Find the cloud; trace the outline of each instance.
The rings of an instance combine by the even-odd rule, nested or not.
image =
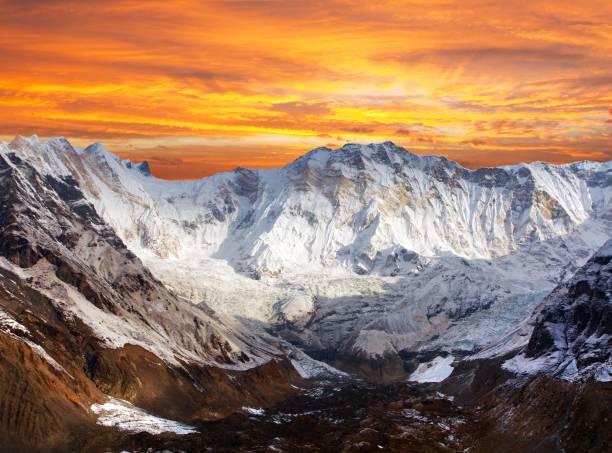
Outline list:
[[[539,64],[569,67],[578,67],[588,58],[587,53],[589,49],[576,46],[556,46],[548,45],[536,47],[470,47],[439,49],[432,48],[397,54],[383,54],[377,58],[383,60],[388,59],[409,64],[428,62],[435,62],[445,65],[456,65],[468,62],[483,64],[500,63],[504,66],[522,64],[530,65]]]
[[[477,138],[472,138],[474,139],[464,140],[460,143],[464,145],[468,145],[477,146],[485,145],[489,142],[485,139]]]
[[[155,162],[165,175],[192,175],[189,166],[201,172],[247,164],[283,163],[310,147],[349,140],[367,142],[397,139],[417,152],[445,154],[484,165],[528,158],[572,159],[590,157],[604,160],[609,154],[612,95],[612,43],[608,26],[612,21],[612,3],[598,0],[566,3],[562,0],[489,2],[485,0],[465,0],[458,9],[456,3],[385,0],[375,4],[346,0],[197,2],[193,0],[111,0],[103,2],[82,2],[74,0],[22,1],[0,0],[0,64],[3,70],[0,86],[0,134],[8,136],[22,133],[71,136],[78,139],[110,141],[116,150],[132,140],[149,140],[148,145],[128,149]],[[223,157],[217,147],[196,148],[176,144],[191,138],[223,139]]]
[[[271,109],[275,111],[296,115],[322,115],[330,113],[331,109],[328,103],[322,102],[311,102],[292,101],[288,102],[284,102],[272,104]]]

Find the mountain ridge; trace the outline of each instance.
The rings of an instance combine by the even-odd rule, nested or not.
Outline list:
[[[563,163],[555,163],[539,160],[527,162],[518,162],[514,164],[494,166],[484,166],[476,168],[465,167],[459,162],[441,155],[431,154],[418,154],[389,140],[382,142],[374,142],[366,144],[354,143],[347,143],[336,148],[325,146],[318,147],[306,152],[292,161],[277,167],[244,167],[239,165],[233,169],[220,172],[194,179],[165,179],[155,176],[154,172],[147,176],[164,181],[175,182],[199,181],[220,175],[231,174],[239,170],[245,170],[261,172],[273,171],[279,168],[285,168],[293,165],[300,161],[308,159],[312,155],[320,152],[333,153],[356,149],[361,150],[368,147],[385,146],[395,151],[408,154],[417,158],[436,161],[447,162],[467,172],[476,172],[490,170],[499,170],[510,171],[517,170],[523,167],[533,165],[542,165],[556,167],[587,167],[599,165],[612,167],[612,160],[600,160],[578,159],[574,161]],[[122,162],[128,166],[137,166],[144,163],[151,166],[147,159],[140,161],[133,161],[129,159],[121,159],[106,148],[102,142],[94,142],[82,148],[73,146],[67,137],[59,136],[42,139],[37,135],[28,136],[18,135],[11,141],[1,141],[6,147],[16,146],[24,142],[30,145],[37,143],[44,144],[62,143],[67,145],[79,154],[88,149],[92,152],[97,151],[112,157]]]
[[[447,353],[457,350],[471,353],[493,341],[527,316],[543,297],[582,263],[610,236],[612,220],[612,163],[530,164],[470,171],[447,159],[411,154],[389,142],[371,145],[348,144],[338,150],[317,148],[284,167],[264,170],[240,169],[193,181],[165,181],[143,174],[136,164],[116,158],[99,143],[77,151],[64,138],[45,142],[20,138],[11,145],[49,174],[70,176],[83,187],[86,198],[136,255],[174,292],[193,303],[203,303],[252,327],[277,333],[318,357],[336,357],[347,365],[356,360],[397,360],[398,354],[431,347]],[[479,326],[472,334],[469,327],[474,321]]]

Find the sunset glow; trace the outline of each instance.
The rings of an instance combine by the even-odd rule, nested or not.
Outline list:
[[[418,2],[396,1],[369,2],[353,1],[126,1],[82,2],[67,0],[33,1],[0,1],[0,136],[9,140],[15,135],[66,136],[79,146],[99,140],[119,156],[136,160],[148,159],[155,174],[167,178],[193,178],[240,166],[263,167],[285,164],[313,147],[391,140],[417,153],[445,155],[470,167],[538,160],[564,162],[582,159],[612,160],[612,1],[436,1]]]

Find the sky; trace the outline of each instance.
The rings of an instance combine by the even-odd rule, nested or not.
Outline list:
[[[392,141],[416,153],[444,155],[470,168],[539,160],[559,163],[585,159],[612,160],[612,2],[608,0],[404,1],[291,0],[281,1],[208,1],[178,0],[148,1],[0,0],[0,139],[9,140],[16,135],[64,136],[79,147],[98,141],[123,158],[149,161],[155,175],[170,179],[191,179],[239,167],[268,167],[286,164],[314,147]]]

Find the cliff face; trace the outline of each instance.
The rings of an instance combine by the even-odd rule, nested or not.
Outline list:
[[[588,262],[576,272],[570,280],[556,288],[544,301],[534,321],[534,329],[528,344],[515,356],[505,362],[504,367],[515,372],[534,373],[545,372],[566,380],[596,380],[606,382],[612,379],[612,239],[600,248]]]

